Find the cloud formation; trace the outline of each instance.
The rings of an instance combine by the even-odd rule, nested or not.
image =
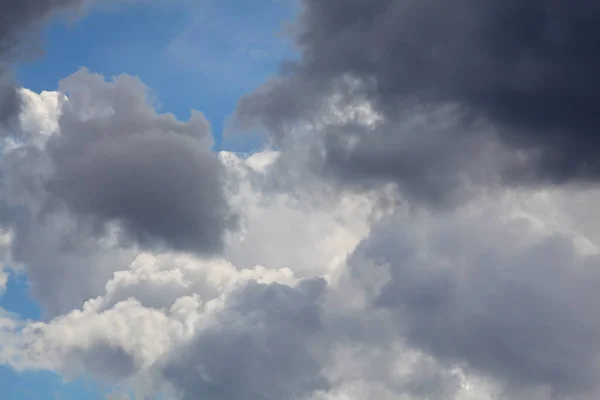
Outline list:
[[[106,82],[103,77],[82,70],[61,82],[60,89],[70,99],[63,106],[59,124],[60,134],[50,138],[46,147],[55,168],[55,174],[48,179],[47,185],[52,197],[63,201],[76,213],[100,223],[115,220],[120,222],[128,235],[141,244],[165,244],[175,249],[210,253],[220,251],[224,232],[235,223],[223,194],[221,177],[224,171],[216,155],[210,151],[212,140],[208,123],[201,113],[193,112],[189,122],[180,122],[171,114],[158,115],[148,100],[150,95],[146,87],[137,79],[127,76],[117,77],[113,83]]]
[[[325,287],[325,282],[321,279],[301,282],[296,288],[278,284],[263,285],[252,283],[230,297],[214,322],[198,333],[196,338],[173,353],[162,368],[164,377],[174,385],[176,391],[182,400],[203,398],[210,399],[245,399],[268,400],[287,398],[300,398],[327,387],[327,381],[320,375],[321,365],[310,352],[310,339],[321,329],[320,308],[317,302]]]
[[[226,232],[236,227],[235,219],[224,193],[225,168],[210,148],[212,140],[208,123],[201,113],[195,112],[187,123],[168,114],[158,115],[152,105],[148,89],[137,78],[122,76],[109,83],[101,76],[81,70],[60,83],[61,92],[38,95],[23,90],[22,95],[29,109],[21,115],[21,135],[7,138],[5,151],[0,162],[0,203],[5,210],[2,223],[12,235],[10,256],[13,262],[26,265],[34,291],[52,315],[81,306],[85,300],[100,294],[112,273],[127,266],[142,247],[182,250],[205,255],[221,252]]]
[[[534,389],[541,394],[529,398],[577,398],[583,394],[597,393],[597,379],[600,354],[599,331],[594,304],[598,301],[598,248],[578,232],[570,231],[567,225],[552,226],[552,221],[544,221],[545,212],[552,216],[553,201],[544,201],[543,195],[527,193],[480,200],[449,215],[423,215],[414,219],[401,211],[396,217],[378,225],[359,246],[349,262],[350,273],[357,277],[357,285],[376,270],[388,277],[373,292],[369,302],[374,309],[382,309],[394,316],[398,331],[413,345],[445,363],[454,363],[496,378],[505,385],[508,398],[521,398],[517,395]],[[539,217],[528,215],[527,207],[540,207]]]
[[[514,183],[541,181],[555,183],[597,180],[599,171],[596,154],[600,146],[596,138],[600,123],[597,114],[599,81],[597,77],[600,9],[593,0],[571,2],[548,0],[495,2],[470,0],[454,2],[432,0],[322,1],[305,0],[293,33],[300,51],[299,60],[284,64],[282,74],[239,102],[238,119],[240,123],[259,122],[277,136],[286,136],[299,121],[312,122],[329,108],[332,94],[351,104],[362,98],[382,116],[383,122],[374,132],[345,124],[334,124],[333,142],[325,141],[323,154],[327,164],[346,181],[391,179],[418,195],[430,179],[440,179],[427,197],[438,199],[463,176],[472,174],[468,168],[454,160],[460,156],[465,164],[473,153],[472,147],[488,136],[491,129],[504,145],[527,156],[526,162],[502,166],[503,180]],[[427,124],[416,129],[411,140],[405,142],[404,121],[416,113],[423,115]],[[452,115],[446,118],[440,136],[431,139],[429,131],[438,132],[438,109],[452,108]]]
[[[82,370],[110,383],[126,383],[137,388],[142,397],[171,392],[176,398],[231,398],[333,400],[372,397],[387,399],[523,400],[590,399],[598,395],[598,327],[593,316],[598,293],[596,268],[600,230],[582,210],[593,210],[599,191],[563,189],[550,191],[505,189],[500,196],[479,195],[468,204],[442,211],[394,207],[392,216],[379,219],[371,213],[378,205],[367,198],[357,205],[349,196],[337,203],[337,215],[329,216],[327,203],[308,203],[270,191],[268,182],[279,175],[263,159],[274,160],[267,152],[244,160],[231,154],[220,154],[232,185],[227,192],[233,208],[241,211],[242,229],[226,244],[222,258],[203,259],[191,253],[147,251],[106,278],[92,278],[105,285],[83,305],[45,322],[19,321],[11,317],[2,320],[0,357],[18,369],[50,369],[75,378]],[[284,244],[259,252],[244,244],[244,238],[259,237],[268,243],[276,243],[283,234],[291,243],[338,244],[334,251],[310,253],[300,263]],[[269,211],[278,224],[263,224]],[[288,233],[282,226],[295,228]]]
[[[46,312],[42,321],[27,321],[0,311],[0,362],[21,370],[46,369],[72,378],[87,373],[107,383],[132,386],[143,399],[169,395],[175,399],[332,400],[392,399],[429,400],[592,400],[600,396],[600,327],[598,321],[600,232],[597,208],[600,192],[590,187],[501,185],[508,179],[560,182],[595,179],[593,128],[596,121],[589,108],[596,98],[572,76],[587,77],[593,89],[594,19],[599,9],[590,2],[523,2],[359,1],[305,1],[296,36],[303,54],[282,75],[240,102],[238,118],[263,122],[275,135],[280,149],[244,157],[226,152],[212,153],[209,123],[197,112],[186,122],[156,112],[149,89],[127,74],[109,81],[84,69],[62,81],[59,93],[20,92],[25,105],[20,117],[20,135],[4,139],[0,164],[0,253],[5,263],[27,272],[33,294]]]

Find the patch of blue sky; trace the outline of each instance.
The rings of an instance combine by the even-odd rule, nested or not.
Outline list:
[[[285,35],[282,21],[291,20],[296,12],[294,1],[257,0],[250,2],[243,0],[176,0],[168,5],[160,2],[150,7],[146,1],[113,10],[93,13],[76,22],[65,24],[64,20],[56,21],[48,27],[45,33],[45,56],[20,65],[16,73],[22,85],[36,91],[56,89],[58,81],[84,66],[95,72],[111,77],[123,73],[139,76],[155,93],[160,102],[160,111],[173,113],[180,118],[187,119],[192,108],[202,111],[211,123],[217,144],[215,148],[220,149],[222,132],[228,116],[232,113],[240,96],[248,92],[276,72],[282,60],[293,56],[293,49]]]
[[[0,308],[18,316],[23,319],[34,320],[38,320],[42,314],[39,306],[30,296],[27,278],[25,274],[18,274],[9,270],[9,276],[4,294],[0,296]]]
[[[7,366],[0,365],[0,398],[8,400],[80,400],[84,398],[92,400],[103,400],[109,392],[109,388],[100,386],[91,379],[78,379],[71,382],[64,382],[61,377],[54,373],[45,371],[25,372],[18,372]],[[23,319],[36,320],[40,318],[40,307],[29,297],[27,279],[25,275],[21,274],[10,273],[5,293],[0,298],[0,307],[18,316]]]
[[[101,388],[94,381],[81,379],[73,382],[64,382],[61,377],[53,373],[47,372],[25,372],[19,373],[6,366],[0,366],[0,381],[1,395],[2,399],[11,400],[79,400],[83,399],[94,400],[104,400],[110,392],[107,388]]]

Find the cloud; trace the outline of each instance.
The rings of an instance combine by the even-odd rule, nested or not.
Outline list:
[[[477,195],[471,202],[449,209],[437,210],[394,207],[393,216],[375,217],[347,199],[339,201],[335,224],[328,219],[328,202],[298,202],[300,198],[268,189],[271,171],[273,154],[264,153],[245,161],[231,154],[220,154],[231,180],[227,191],[234,209],[247,205],[238,236],[258,236],[268,243],[278,235],[288,235],[290,243],[340,242],[331,253],[317,251],[298,263],[283,243],[269,251],[250,253],[254,245],[245,248],[239,238],[227,242],[222,257],[202,258],[192,253],[150,251],[136,257],[129,265],[113,273],[97,296],[89,298],[83,306],[45,322],[20,322],[12,317],[3,320],[1,353],[3,360],[20,369],[51,369],[72,377],[84,371],[106,381],[133,384],[145,396],[172,389],[176,398],[242,398],[271,399],[286,397],[317,400],[358,399],[366,397],[455,400],[585,399],[597,397],[598,326],[593,318],[598,289],[596,268],[600,230],[583,210],[594,210],[599,192],[566,188],[542,191],[506,189],[499,194]],[[260,223],[269,209],[280,224],[267,229]],[[247,266],[233,264],[228,258],[232,253],[242,261],[244,252],[252,255]],[[294,226],[293,232],[284,233],[282,226]]]
[[[19,370],[53,370],[72,378],[82,377],[82,373],[90,373],[109,383],[126,380],[140,369],[148,368],[170,346],[176,341],[188,337],[194,331],[190,330],[199,306],[197,299],[191,298],[181,298],[172,308],[165,310],[157,310],[143,307],[140,303],[132,299],[120,303],[110,310],[97,312],[95,301],[88,302],[81,310],[75,310],[52,320],[47,323],[22,321],[12,324],[12,335],[7,335],[1,354],[4,362]]]
[[[161,392],[182,400],[199,398],[333,400],[370,398],[428,400],[586,400],[598,397],[600,327],[596,321],[600,228],[595,217],[600,191],[581,187],[508,187],[499,185],[502,169],[525,161],[488,115],[469,122],[470,131],[452,130],[466,121],[454,105],[435,105],[393,117],[361,83],[345,80],[356,91],[328,94],[324,112],[285,131],[279,151],[265,151],[247,157],[225,152],[210,153],[211,139],[207,122],[198,113],[186,122],[155,112],[149,90],[136,79],[125,75],[110,81],[83,70],[63,81],[59,94],[22,92],[26,107],[20,117],[21,135],[6,140],[0,164],[0,220],[7,239],[6,263],[18,262],[27,273],[33,294],[46,312],[43,321],[26,321],[0,311],[0,361],[20,370],[47,369],[72,378],[86,373],[110,384],[133,386],[143,398],[158,397]],[[236,215],[236,229],[230,229],[230,215]],[[365,16],[379,12],[376,6],[365,10]]]
[[[397,332],[411,344],[443,363],[459,365],[500,382],[508,398],[592,398],[598,391],[596,378],[600,359],[599,326],[594,315],[599,283],[597,241],[592,242],[578,231],[578,222],[561,213],[556,200],[564,195],[525,192],[484,199],[447,215],[425,212],[415,215],[398,211],[396,217],[377,225],[359,246],[349,261],[349,272],[358,285],[368,284],[367,276],[379,271],[383,278],[369,289],[368,303],[376,310],[383,310],[395,319]],[[594,192],[588,194],[590,202],[598,194]],[[524,393],[540,393],[526,397]]]
[[[227,166],[230,187],[228,197],[232,208],[240,218],[240,230],[231,236],[223,254],[234,264],[240,268],[252,268],[257,265],[272,269],[288,268],[300,277],[311,278],[326,273],[334,275],[342,268],[346,256],[368,232],[370,220],[374,207],[370,198],[350,194],[341,196],[333,200],[312,193],[308,196],[304,189],[295,192],[287,189],[294,186],[295,179],[282,179],[280,165],[276,162],[280,153],[265,151],[244,159],[231,153],[221,152],[221,158]]]
[[[197,337],[180,349],[174,352],[163,368],[163,373],[167,380],[173,384],[176,392],[182,400],[201,398],[214,399],[226,398],[267,400],[285,398],[297,398],[327,386],[326,380],[320,376],[320,366],[308,349],[311,336],[317,333],[320,328],[320,310],[316,301],[324,286],[324,280],[304,281],[296,289],[277,284],[263,285],[251,283],[231,298],[213,323],[198,333]]]
[[[327,145],[323,156],[326,164],[346,182],[386,180],[399,183],[405,191],[435,201],[453,196],[454,187],[461,186],[456,177],[473,173],[466,165],[474,149],[492,130],[502,144],[526,157],[526,163],[500,165],[499,173],[510,183],[596,181],[599,169],[595,155],[600,147],[596,137],[600,122],[595,111],[599,102],[597,71],[600,60],[597,56],[599,8],[594,1],[581,1],[575,5],[564,1],[542,0],[524,3],[519,1],[498,2],[469,0],[459,2],[403,0],[356,1],[348,2],[303,0],[302,10],[293,31],[300,53],[300,59],[283,64],[281,75],[240,100],[237,114],[238,124],[261,123],[280,139],[301,122],[312,123],[328,111],[332,96],[339,96],[351,105],[362,98],[382,116],[384,122],[374,133],[345,123],[332,123],[334,147]],[[406,144],[405,121],[416,113],[424,115],[426,123],[414,130],[412,139]],[[436,110],[453,108],[440,127]],[[349,137],[356,142],[349,150],[345,144]],[[424,136],[433,141],[418,141]]]
[[[164,254],[158,259],[148,255],[135,262],[153,264],[156,269],[146,269],[146,280],[135,282],[137,290],[129,292],[125,285],[124,272],[115,273],[103,296],[88,301],[82,308],[45,322],[19,321],[12,317],[0,321],[3,342],[0,348],[0,360],[19,370],[50,369],[72,379],[87,373],[108,383],[142,382],[149,377],[154,377],[157,388],[164,390],[171,387],[185,399],[225,393],[233,398],[244,398],[249,395],[267,399],[310,392],[327,384],[320,374],[320,364],[310,355],[309,340],[320,330],[320,307],[317,302],[324,292],[326,284],[323,279],[305,280],[295,283],[286,272],[275,274],[263,269],[248,271],[227,270],[222,263],[204,263],[182,256]],[[173,275],[184,274],[186,282],[194,286],[193,294],[182,284],[178,293],[157,283],[166,275],[158,269],[166,261]],[[152,295],[165,299],[160,303],[149,303]],[[140,273],[140,266],[131,265],[131,273]],[[121,299],[114,298],[117,292],[123,293]],[[175,294],[167,299],[169,293]]]
[[[158,115],[152,105],[149,91],[137,78],[122,76],[110,82],[85,70],[81,70],[60,83],[61,92],[36,95],[25,90],[22,94],[27,107],[21,115],[21,135],[9,137],[5,142],[5,150],[0,161],[0,205],[3,209],[2,224],[11,235],[11,260],[27,268],[33,291],[51,316],[79,307],[88,299],[99,295],[114,271],[125,269],[139,251],[139,247],[183,250],[205,255],[221,252],[226,233],[235,228],[235,219],[224,193],[225,168],[210,148],[212,142],[209,126],[203,115],[195,111],[188,122],[181,122],[170,114]]]
[[[233,224],[221,186],[222,166],[214,153],[210,152],[212,141],[208,123],[202,114],[194,112],[188,122],[177,121],[173,115],[158,115],[148,102],[149,92],[139,80],[126,76],[119,77],[112,83],[106,82],[103,77],[82,70],[61,82],[60,89],[71,98],[64,106],[59,121],[60,134],[49,139],[47,148],[57,172],[47,182],[52,197],[63,201],[78,215],[91,218],[99,223],[118,219],[132,239],[143,244],[157,242],[177,249],[210,253],[221,250],[223,233]]]

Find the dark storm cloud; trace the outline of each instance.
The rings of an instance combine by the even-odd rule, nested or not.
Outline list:
[[[3,0],[0,4],[0,123],[8,122],[17,115],[21,106],[21,101],[19,96],[8,65],[25,52],[24,48],[34,32],[38,31],[43,23],[55,12],[72,7],[81,6],[86,0]]]
[[[212,140],[208,123],[202,114],[195,112],[188,122],[180,122],[171,114],[158,115],[148,102],[149,96],[148,90],[138,79],[128,76],[120,76],[113,82],[106,82],[103,77],[82,70],[61,82],[60,89],[69,97],[59,121],[60,134],[49,139],[47,148],[56,169],[47,184],[52,199],[66,203],[69,209],[82,218],[102,224],[109,221],[119,221],[131,238],[142,244],[164,244],[175,249],[203,253],[219,252],[225,231],[234,225],[222,187],[224,168],[215,154],[210,151]]]
[[[348,97],[364,96],[387,120],[381,129],[388,135],[396,135],[398,122],[417,105],[435,107],[450,104],[458,105],[456,126],[447,132],[449,142],[456,135],[475,132],[471,121],[483,118],[491,122],[505,143],[514,148],[536,150],[536,157],[524,168],[512,168],[507,177],[519,181],[526,177],[558,183],[574,180],[596,180],[600,175],[598,131],[600,127],[600,74],[600,5],[594,1],[533,0],[529,1],[458,0],[454,1],[432,0],[304,0],[302,13],[296,28],[296,40],[301,52],[300,60],[286,64],[280,77],[239,102],[238,117],[240,121],[258,121],[279,134],[296,121],[313,118],[323,106],[328,95],[341,90]],[[359,179],[361,175],[403,182],[407,178],[395,173],[406,154],[385,151],[385,156],[368,141],[361,141],[358,145],[362,158],[351,161],[354,174],[333,155],[327,160],[342,173]],[[350,75],[362,83],[360,88],[350,90],[343,80]],[[426,166],[429,158],[414,167]],[[339,135],[344,135],[345,126],[341,126]]]

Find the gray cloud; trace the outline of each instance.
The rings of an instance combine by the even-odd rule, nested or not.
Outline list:
[[[172,114],[158,115],[147,101],[149,94],[145,86],[137,79],[123,75],[112,83],[106,82],[102,77],[83,70],[61,82],[60,88],[70,99],[65,105],[59,121],[60,134],[50,138],[47,148],[55,167],[55,173],[48,181],[48,187],[53,199],[64,201],[73,212],[97,222],[119,221],[133,239],[142,244],[165,244],[175,249],[211,253],[220,250],[223,234],[234,223],[221,187],[224,170],[216,155],[209,150],[212,140],[208,123],[202,114],[194,112],[189,122],[179,122]]]
[[[320,1],[304,0],[301,14],[295,29],[295,37],[301,53],[299,60],[284,65],[282,75],[239,102],[238,122],[260,122],[279,136],[298,121],[311,121],[325,107],[330,93],[340,93],[350,101],[358,97],[366,98],[386,119],[384,129],[389,136],[403,136],[397,123],[417,108],[456,105],[454,125],[446,130],[448,138],[432,145],[438,160],[459,155],[468,159],[466,152],[440,152],[437,145],[454,140],[462,141],[464,134],[477,135],[480,129],[472,122],[486,119],[510,148],[533,151],[535,155],[525,165],[511,168],[503,178],[517,182],[531,179],[560,183],[575,180],[597,180],[600,169],[596,155],[600,147],[597,137],[600,121],[596,111],[600,102],[600,81],[596,72],[600,64],[598,55],[600,7],[592,0],[573,2],[546,0],[497,2],[470,0],[450,2],[435,0]],[[328,162],[343,174],[402,182],[420,177],[417,169],[427,168],[431,160],[426,157],[409,169],[404,166],[412,160],[404,150],[379,146],[367,139],[358,142],[357,156],[341,162],[335,153],[326,156]],[[351,135],[352,128],[340,124],[337,136]],[[441,175],[445,186],[455,185],[451,177]],[[361,82],[359,86],[346,84],[349,76]]]
[[[86,70],[81,70],[60,83],[61,92],[69,99],[57,101],[52,95],[29,105],[35,112],[55,114],[54,108],[60,108],[60,115],[53,131],[41,133],[25,124],[21,142],[14,148],[6,149],[0,160],[0,204],[7,213],[2,213],[2,225],[12,231],[11,258],[27,268],[33,292],[49,316],[79,307],[86,300],[100,294],[114,271],[126,269],[141,246],[186,251],[210,256],[220,251],[227,231],[235,227],[236,222],[224,193],[225,170],[216,154],[211,151],[212,139],[208,122],[200,112],[194,112],[188,121],[183,122],[168,114],[157,114],[151,100],[151,93],[138,79],[123,75],[110,82]]]
[[[537,232],[528,220],[515,218],[502,221],[492,208],[465,211],[452,216],[422,218],[420,226],[411,225],[401,218],[379,225],[357,249],[350,262],[351,272],[358,280],[382,267],[389,271],[389,281],[370,293],[374,310],[386,310],[396,319],[396,332],[417,347],[443,362],[465,366],[469,370],[489,376],[504,385],[508,398],[512,399],[533,388],[547,388],[537,398],[591,398],[598,391],[597,376],[600,371],[600,327],[595,304],[600,300],[600,276],[598,272],[598,255],[585,255],[575,248],[577,238],[567,233]]]
[[[229,298],[224,310],[219,313],[215,322],[198,332],[196,338],[171,354],[162,368],[163,375],[171,383],[182,400],[196,399],[269,400],[298,398],[327,387],[327,383],[321,374],[321,366],[309,349],[311,338],[321,330],[321,311],[318,301],[325,288],[325,282],[319,279],[302,282],[295,288],[279,284],[264,285],[252,282]]]
[[[457,118],[451,112],[441,109],[407,116],[403,119],[385,122],[375,127],[368,127],[358,123],[328,126],[317,141],[322,151],[308,168],[347,187],[365,190],[378,183],[395,182],[404,197],[417,203],[437,207],[459,204],[472,196],[478,188],[501,182],[497,172],[515,158],[507,150],[497,143],[496,138],[487,125],[481,124],[469,128],[469,133],[479,128],[477,135],[471,135],[461,131],[455,126]]]

